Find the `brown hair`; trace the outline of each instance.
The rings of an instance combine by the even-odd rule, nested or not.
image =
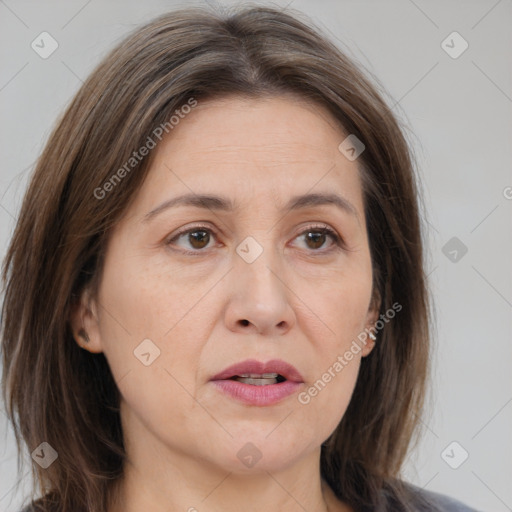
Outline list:
[[[358,161],[361,175],[374,278],[374,290],[381,300],[381,315],[398,302],[403,310],[381,330],[375,349],[362,360],[359,377],[347,413],[321,449],[321,474],[339,497],[357,510],[416,510],[411,494],[399,478],[401,466],[417,428],[425,397],[429,350],[429,313],[418,202],[418,184],[409,147],[398,122],[379,91],[349,58],[297,12],[291,14],[265,7],[249,7],[221,14],[198,8],[180,10],[161,16],[134,32],[102,61],[73,99],[48,140],[29,184],[4,264],[5,298],[2,311],[3,395],[16,436],[19,467],[23,441],[31,452],[45,440],[58,452],[58,463],[44,469],[33,463],[32,474],[43,497],[37,501],[38,510],[107,512],[111,488],[122,473],[124,450],[119,413],[119,393],[104,355],[82,350],[73,339],[69,319],[71,308],[87,285],[96,293],[109,232],[138,192],[152,162],[151,152],[100,200],[95,193],[171,114],[193,97],[197,100],[232,95],[255,97],[292,93],[327,108],[347,134],[355,134],[366,146]]]

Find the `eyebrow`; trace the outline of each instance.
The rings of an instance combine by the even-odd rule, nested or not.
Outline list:
[[[173,207],[182,206],[189,206],[216,211],[221,211],[232,212],[240,207],[227,198],[216,195],[190,193],[175,197],[165,201],[150,211],[143,217],[142,222],[146,223],[162,212]],[[312,193],[292,197],[281,210],[296,210],[319,206],[329,205],[333,205],[339,209],[355,217],[359,221],[359,216],[357,210],[352,203],[345,198],[337,194],[331,193]]]

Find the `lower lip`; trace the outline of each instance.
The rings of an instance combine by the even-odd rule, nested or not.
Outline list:
[[[247,384],[233,380],[218,380],[212,381],[221,391],[242,402],[250,405],[265,406],[276,404],[285,398],[295,393],[300,388],[302,383],[294,382],[289,380],[279,383],[259,386]]]

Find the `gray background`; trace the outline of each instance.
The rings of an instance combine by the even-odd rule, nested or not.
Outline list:
[[[305,12],[343,48],[378,78],[388,92],[395,112],[407,124],[418,161],[425,194],[429,281],[436,309],[435,350],[433,357],[433,408],[422,418],[425,434],[405,466],[405,477],[417,485],[453,496],[481,510],[497,512],[512,511],[512,380],[509,372],[512,359],[511,313],[512,301],[511,265],[512,243],[511,109],[512,105],[511,42],[512,1],[508,0],[456,1],[395,0],[381,1],[293,0],[291,7]],[[109,48],[140,23],[184,3],[168,1],[0,1],[0,104],[1,112],[0,231],[2,258],[13,227],[30,171],[56,119],[84,79]],[[26,477],[19,489],[13,488],[17,481],[13,435],[0,411],[0,511],[16,512],[29,486]],[[30,46],[42,31],[50,32],[60,46],[48,59],[42,59]],[[440,44],[455,30],[470,44],[458,58],[451,58]],[[452,37],[446,42],[458,52],[462,42]],[[456,469],[449,467],[461,462],[464,449],[470,456]],[[273,4],[285,6],[290,0]],[[468,251],[462,256],[462,243]]]

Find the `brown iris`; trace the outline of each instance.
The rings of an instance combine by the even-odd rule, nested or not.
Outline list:
[[[310,248],[312,248],[316,249],[322,247],[325,242],[326,232],[324,231],[309,231],[306,235],[306,239],[308,244]],[[314,244],[313,246],[309,245],[309,242],[312,242]]]
[[[210,239],[210,235],[207,231],[203,230],[198,230],[189,233],[190,245],[196,249],[201,249],[208,245]]]

